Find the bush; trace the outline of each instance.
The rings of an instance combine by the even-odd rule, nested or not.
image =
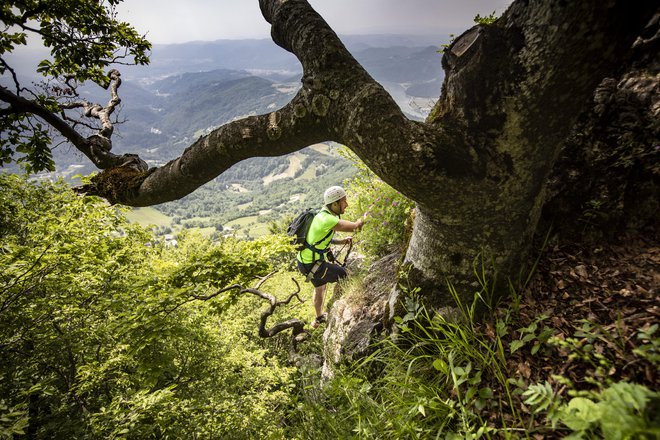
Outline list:
[[[414,203],[402,194],[388,185],[379,178],[353,154],[343,149],[342,154],[352,160],[358,171],[354,177],[346,182],[346,188],[349,193],[349,206],[345,217],[352,220],[364,215],[367,221],[358,236],[360,248],[365,252],[370,260],[374,260],[400,249],[404,249],[407,244],[408,236],[406,232],[410,217],[414,208]]]
[[[177,248],[160,246],[150,231],[127,223],[122,211],[96,198],[76,196],[64,183],[33,183],[16,176],[0,174],[0,373],[0,439],[25,432],[32,439],[63,438],[236,438],[282,438],[282,411],[289,403],[293,372],[273,342],[256,336],[262,302],[226,292],[208,301],[195,301],[191,294],[208,295],[235,283],[251,287],[255,276],[269,272],[292,251],[284,238],[249,242],[227,239],[215,244],[200,235],[188,232],[179,235]]]

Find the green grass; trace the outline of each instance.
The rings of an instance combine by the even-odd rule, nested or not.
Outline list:
[[[293,155],[288,157],[289,165],[287,169],[283,172],[276,175],[272,173],[267,176],[263,178],[264,185],[268,185],[274,181],[282,178],[287,177],[293,178],[296,172],[301,168],[301,164],[306,156],[299,153]]]
[[[157,226],[172,227],[172,218],[151,207],[147,207],[145,208],[135,208],[128,212],[126,217],[130,222],[139,224],[146,227],[153,225]]]
[[[215,228],[211,227],[201,228],[195,227],[193,228],[187,228],[188,230],[197,232],[206,237],[210,237],[213,233],[217,232]]]
[[[268,223],[263,223],[258,221],[259,216],[254,215],[239,218],[231,221],[225,224],[225,228],[234,228],[237,237],[249,236],[255,238],[268,234]]]
[[[337,154],[335,150],[331,149],[330,145],[325,144],[321,143],[319,144],[315,144],[309,147],[310,148],[322,154],[328,155],[331,156],[336,156]]]
[[[266,223],[258,223],[249,229],[250,236],[254,237],[255,238],[265,235],[269,233],[268,228],[268,224]]]
[[[137,223],[145,227],[149,227],[153,226],[160,227],[171,227],[175,232],[181,230],[181,225],[172,225],[172,218],[164,214],[153,208],[150,207],[146,208],[135,208],[127,213],[128,220],[132,223]],[[236,235],[240,237],[249,235],[250,237],[255,238],[268,234],[268,223],[257,222],[258,216],[256,215],[238,218],[224,225],[228,228],[236,228]],[[193,217],[182,222],[184,227],[187,229],[198,231],[205,236],[209,236],[217,230],[213,227],[200,228],[198,227],[186,227],[186,224],[196,221],[207,221],[212,218],[207,217]]]
[[[315,178],[316,176],[316,166],[314,165],[308,167],[303,174],[299,176],[296,180],[311,180]]]
[[[225,224],[226,229],[227,228],[232,228],[236,226],[241,229],[247,226],[250,222],[254,222],[257,220],[258,216],[254,215],[254,216],[241,217],[231,221]]]

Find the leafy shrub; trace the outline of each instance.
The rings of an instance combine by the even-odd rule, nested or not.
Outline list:
[[[375,260],[405,246],[407,241],[406,229],[409,225],[411,213],[414,208],[414,203],[403,195],[388,185],[379,178],[349,150],[342,150],[342,154],[352,160],[358,171],[356,175],[347,182],[346,188],[349,193],[349,207],[344,217],[353,220],[365,214],[366,222],[358,236],[360,246],[367,254],[370,259]]]
[[[652,391],[642,385],[624,382],[618,382],[598,393],[590,392],[583,396],[578,396],[563,404],[554,393],[549,382],[532,385],[523,394],[526,398],[525,403],[533,408],[534,413],[545,412],[554,427],[559,423],[573,432],[564,438],[573,440],[582,439],[603,439],[608,440],[631,439],[649,440],[655,439],[660,432],[657,410],[660,403],[660,393]]]
[[[122,210],[95,198],[77,196],[62,182],[29,182],[17,176],[0,174],[0,397],[0,438],[23,432],[33,439],[60,438],[281,438],[280,413],[288,404],[293,373],[274,346],[256,336],[261,304],[252,298],[216,297],[208,301],[194,300],[191,294],[210,294],[232,283],[252,284],[254,276],[272,270],[289,245],[277,239],[245,242],[229,239],[215,244],[195,234],[182,234],[177,247],[161,246],[150,231],[127,223]]]

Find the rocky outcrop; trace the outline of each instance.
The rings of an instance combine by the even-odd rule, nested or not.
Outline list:
[[[334,374],[334,368],[341,363],[349,363],[369,354],[372,342],[382,334],[386,328],[385,323],[388,317],[388,298],[391,290],[396,282],[396,275],[400,254],[396,253],[387,256],[371,265],[363,282],[361,289],[349,292],[335,300],[330,310],[328,324],[323,336],[324,342],[324,362],[322,374],[324,379],[332,378]]]

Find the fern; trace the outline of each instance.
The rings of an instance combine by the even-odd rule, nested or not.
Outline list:
[[[545,411],[547,419],[549,420],[553,428],[557,425],[558,419],[558,409],[561,403],[555,394],[550,384],[547,380],[543,383],[530,385],[526,391],[522,395],[527,399],[523,402],[533,408],[532,414],[537,415]]]
[[[616,383],[600,393],[589,393],[593,398],[575,397],[563,405],[554,392],[549,382],[543,383],[530,385],[523,395],[526,399],[524,403],[531,406],[533,415],[544,413],[554,428],[559,421],[574,433],[567,438],[616,440],[633,438],[640,439],[656,439],[660,433],[658,422],[651,413],[660,400],[660,393],[652,391],[641,385],[622,382]]]
[[[522,395],[527,398],[524,403],[533,407],[535,407],[533,413],[537,414],[556,405],[555,400],[555,395],[549,382],[545,381],[544,383],[530,385],[527,390]]]
[[[660,393],[652,391],[642,385],[620,382],[603,391],[600,397],[601,400],[598,405],[601,411],[600,427],[606,438],[612,439],[635,438],[655,438],[660,432],[660,428],[656,421],[649,420],[651,416],[657,418],[657,415],[651,415],[649,405],[652,401],[656,404],[660,399]],[[643,436],[648,433],[648,437]]]

